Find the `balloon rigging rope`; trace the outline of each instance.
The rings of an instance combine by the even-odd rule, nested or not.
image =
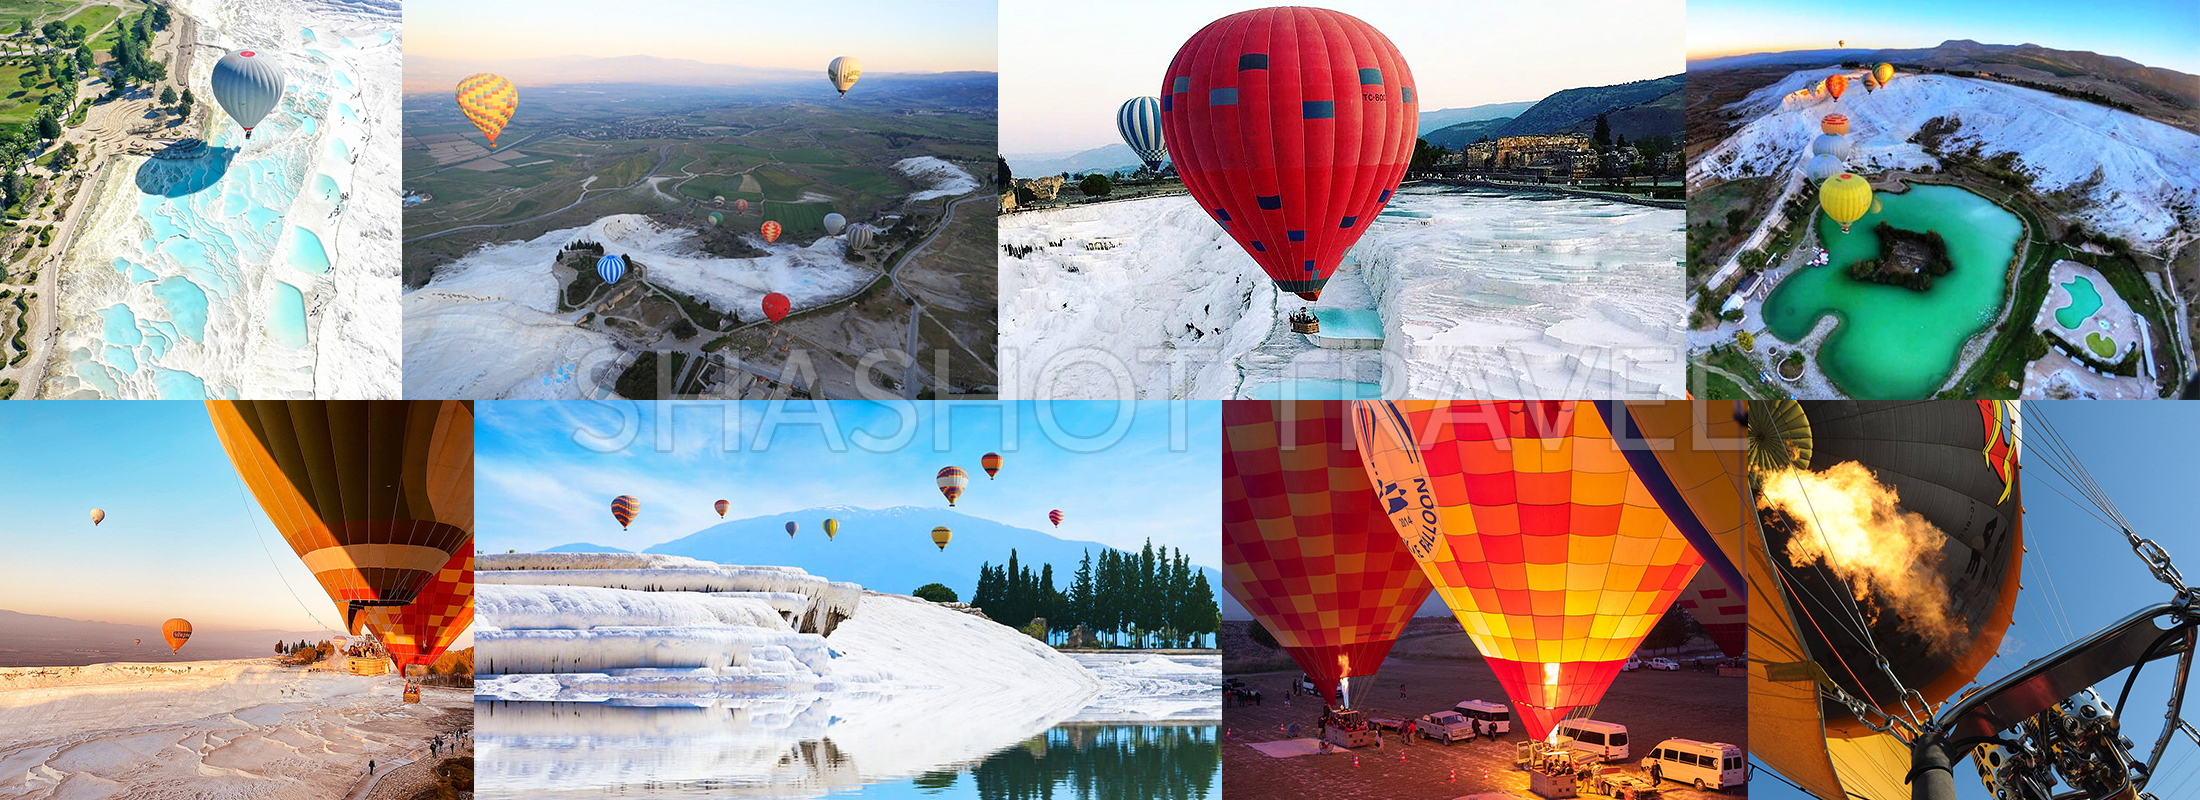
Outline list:
[[[245,494],[243,486],[243,476],[239,473],[233,485],[237,490],[241,503],[247,509],[246,514],[256,537],[269,559],[271,567],[286,590],[312,622],[325,628],[333,627],[325,624],[318,617],[298,595],[288,582],[281,569],[258,526],[258,516],[252,513],[253,509],[252,504]]]
[[[1847,615],[1840,620],[1844,632],[1853,633],[1873,655],[1883,659],[1884,655],[1870,634],[1869,625],[1862,614],[1857,600],[1850,591],[1833,592],[1837,596],[1836,607]],[[1798,491],[1803,497],[1814,524],[1812,528],[1814,532],[1821,530],[1815,505],[1801,479],[1802,475],[1798,472],[1793,475]],[[1831,584],[1840,584],[1839,578],[1831,573],[1821,561],[1811,567],[1824,580]],[[1831,551],[1830,543],[1825,541],[1824,536],[1820,531],[1821,546]],[[1854,622],[1854,629],[1847,625]]]

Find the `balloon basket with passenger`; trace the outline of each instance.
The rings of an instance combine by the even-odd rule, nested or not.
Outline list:
[[[1289,317],[1290,327],[1294,333],[1310,335],[1318,334],[1321,330],[1318,318],[1307,309],[1302,308]]]
[[[403,702],[408,703],[419,703],[421,699],[421,688],[419,684],[408,681],[403,692]]]

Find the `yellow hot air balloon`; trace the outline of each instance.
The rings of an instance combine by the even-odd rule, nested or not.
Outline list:
[[[1868,182],[1855,174],[1845,172],[1826,180],[1821,186],[1820,193],[1821,206],[1827,216],[1837,222],[1844,233],[1849,232],[1851,225],[1864,216],[1873,207],[1873,194]]]
[[[823,529],[830,541],[836,536],[839,526],[837,519],[829,518],[823,522]]]
[[[948,527],[942,526],[938,526],[933,529],[932,534],[932,539],[938,548],[943,551],[951,539],[952,533]]]
[[[96,526],[103,522],[106,513],[101,509],[95,508],[90,511],[90,517]]]
[[[174,618],[166,621],[162,627],[162,633],[165,640],[172,650],[172,654],[178,652],[191,636],[192,626],[189,621],[179,618]]]
[[[1883,86],[1889,82],[1894,74],[1894,69],[1891,64],[1883,62],[1876,67],[1873,74],[1879,84]]]
[[[516,108],[516,90],[511,82],[501,76],[487,73],[479,73],[464,78],[458,83],[456,91],[457,102],[462,112],[471,121],[487,136],[489,147],[494,148],[497,136],[514,115]]]
[[[847,91],[855,84],[862,74],[862,66],[856,58],[841,55],[830,62],[827,71],[828,79],[843,98]]]

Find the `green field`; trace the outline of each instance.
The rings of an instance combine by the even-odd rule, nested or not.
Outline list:
[[[832,205],[823,203],[804,203],[764,202],[762,213],[764,219],[779,222],[785,231],[792,232],[797,231],[822,230],[822,219],[828,214],[833,212]]]
[[[18,82],[21,75],[30,70],[28,66],[0,65],[0,100],[0,124],[35,122],[41,107],[41,100],[52,88],[52,81],[43,81],[31,89],[23,89]]]
[[[792,201],[798,198],[800,189],[811,184],[813,180],[806,176],[775,167],[764,167],[750,172],[762,185],[764,198],[769,200]]]
[[[755,192],[743,193],[738,191],[741,181],[741,175],[702,175],[679,184],[678,193],[700,200],[709,200],[717,196],[723,196],[730,201],[737,198],[758,201],[765,199],[763,195]]]
[[[109,24],[121,16],[123,10],[118,6],[91,6],[81,9],[64,20],[64,24],[70,26],[80,25],[90,34],[98,34]]]
[[[37,21],[60,13],[76,5],[75,0],[10,0],[5,3],[0,3],[0,25],[5,25],[5,33],[13,35],[16,26],[22,21],[27,19]]]

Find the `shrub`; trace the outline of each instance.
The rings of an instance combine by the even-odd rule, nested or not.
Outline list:
[[[950,588],[938,583],[931,583],[918,588],[913,593],[914,597],[937,603],[950,603],[959,601],[957,594]]]
[[[1078,189],[1087,196],[1107,196],[1112,190],[1112,184],[1106,175],[1095,173],[1086,176],[1078,182]]]

